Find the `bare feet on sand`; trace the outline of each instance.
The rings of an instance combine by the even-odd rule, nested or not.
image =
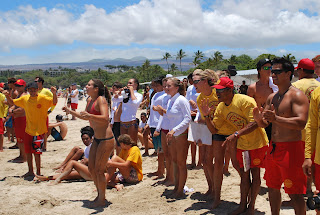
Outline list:
[[[247,209],[245,205],[244,206],[240,205],[238,208],[230,213],[228,214],[231,215],[237,215],[245,212]]]
[[[117,190],[118,191],[122,190],[124,187],[124,185],[122,184],[118,184],[116,185],[115,186],[115,187]]]

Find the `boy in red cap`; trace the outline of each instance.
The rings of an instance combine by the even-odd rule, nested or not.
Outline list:
[[[43,135],[48,131],[46,126],[47,118],[47,112],[49,108],[57,103],[56,87],[51,87],[51,91],[53,94],[53,98],[40,94],[38,94],[38,85],[34,82],[30,82],[27,87],[29,93],[28,95],[24,95],[17,99],[12,99],[9,95],[9,91],[3,91],[7,99],[8,103],[12,105],[16,105],[24,108],[26,116],[26,126],[24,138],[24,143],[28,166],[28,172],[23,177],[34,177],[33,165],[32,160],[32,154],[34,154],[36,165],[37,171],[37,175],[41,174],[40,170],[41,164],[40,156],[42,153],[42,146],[40,139],[43,139]]]
[[[24,139],[26,124],[26,118],[24,109],[15,105],[14,105],[9,108],[9,114],[14,117],[14,129],[17,141],[18,146],[20,151],[20,155],[16,158],[12,160],[12,162],[21,163],[25,162],[26,160],[26,155],[24,147],[23,139]],[[27,95],[26,88],[26,82],[22,79],[18,79],[15,83],[15,88],[18,93],[17,98],[19,98],[24,95]]]
[[[260,169],[263,165],[264,156],[267,149],[268,138],[264,129],[258,127],[253,118],[253,109],[257,106],[255,100],[248,96],[240,94],[234,94],[234,88],[233,81],[227,77],[221,77],[218,84],[213,86],[216,89],[216,93],[220,103],[219,104],[215,111],[213,120],[212,122],[208,116],[211,110],[208,102],[205,98],[199,108],[200,108],[206,119],[206,123],[210,131],[214,134],[224,125],[228,124],[230,136],[226,138],[223,144],[229,144],[233,160],[237,160],[240,166],[240,170],[241,182],[240,186],[241,194],[241,199],[239,207],[231,214],[239,214],[246,211],[250,214],[254,214],[254,209],[255,201],[260,189],[261,180],[260,179]],[[250,196],[250,202],[247,202],[248,196]],[[250,173],[252,177],[250,181]]]
[[[273,61],[272,76],[274,83],[279,87],[279,91],[270,95],[267,100],[265,110],[256,108],[254,111],[254,118],[260,127],[265,127],[272,122],[272,138],[265,160],[265,175],[266,183],[268,187],[269,199],[272,214],[279,214],[281,205],[281,197],[280,188],[284,183],[284,189],[291,199],[291,203],[294,208],[296,214],[306,214],[306,206],[303,196],[306,192],[306,178],[301,167],[304,161],[304,150],[305,144],[301,139],[301,131],[305,127],[308,117],[308,112],[309,104],[308,99],[303,92],[291,85],[291,80],[293,75],[294,67],[291,62],[283,58],[275,58]]]

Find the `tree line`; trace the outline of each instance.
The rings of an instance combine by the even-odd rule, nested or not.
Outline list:
[[[236,66],[237,70],[242,70],[255,69],[258,61],[263,58],[273,59],[278,56],[270,54],[262,54],[254,59],[245,54],[237,56],[232,54],[229,58],[225,58],[220,51],[214,52],[210,57],[206,57],[202,51],[198,50],[194,53],[192,62],[190,63],[193,67],[186,71],[182,71],[182,66],[181,66],[183,59],[188,56],[181,48],[175,56],[167,52],[164,54],[162,60],[165,60],[167,64],[167,70],[156,64],[151,64],[150,60],[147,59],[141,66],[133,66],[121,65],[117,66],[111,65],[105,65],[105,68],[99,68],[96,70],[78,72],[74,69],[64,68],[59,67],[60,70],[66,71],[67,72],[56,77],[50,77],[48,70],[33,70],[28,72],[12,71],[11,70],[1,71],[0,82],[7,82],[7,78],[10,77],[20,78],[24,79],[27,83],[33,81],[36,76],[42,76],[45,80],[45,86],[47,87],[51,85],[58,86],[63,88],[67,87],[73,83],[76,83],[81,86],[84,87],[90,79],[95,78],[99,79],[109,86],[111,86],[113,82],[118,81],[124,84],[131,78],[136,78],[141,82],[148,82],[155,78],[168,73],[175,75],[187,75],[195,69],[205,69],[220,70],[227,69],[228,65],[232,65]],[[292,54],[282,56],[294,63],[298,63],[296,59]],[[176,60],[179,60],[179,67],[174,63],[169,65],[168,59],[173,58],[174,56]],[[116,72],[110,73],[110,69],[116,69]]]

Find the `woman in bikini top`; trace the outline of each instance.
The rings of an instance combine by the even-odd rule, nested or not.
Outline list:
[[[109,122],[109,114],[108,103],[106,98],[111,99],[108,91],[100,80],[96,79],[91,79],[86,86],[88,96],[90,96],[87,101],[87,105],[85,111],[80,112],[73,111],[66,107],[63,108],[63,110],[81,119],[89,120],[90,124],[94,131],[94,140],[91,147],[89,155],[89,162],[88,167],[93,180],[97,188],[98,194],[97,198],[93,201],[91,206],[94,207],[105,206],[105,194],[106,180],[104,174],[106,164],[110,155],[113,150],[114,144],[114,138]]]

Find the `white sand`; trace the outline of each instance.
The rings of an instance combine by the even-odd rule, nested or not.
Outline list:
[[[92,181],[65,181],[55,186],[47,186],[48,182],[37,183],[18,177],[27,172],[27,163],[19,164],[11,163],[7,161],[18,156],[18,149],[8,149],[8,147],[14,145],[5,139],[4,145],[5,149],[0,155],[0,214],[78,214],[90,214],[100,212],[107,214],[205,214],[226,214],[237,208],[240,198],[240,189],[239,187],[240,179],[235,170],[230,166],[231,177],[224,177],[222,189],[222,204],[215,210],[209,210],[212,202],[203,199],[203,195],[207,190],[207,185],[203,170],[188,170],[188,177],[186,185],[190,188],[194,188],[194,192],[188,194],[186,198],[181,200],[166,199],[167,190],[173,190],[172,186],[168,188],[147,177],[147,173],[156,171],[157,167],[157,157],[143,157],[143,167],[144,177],[143,181],[136,185],[132,186],[128,186],[123,190],[118,192],[114,189],[106,191],[106,197],[110,204],[104,208],[100,208],[96,210],[87,208],[88,202],[96,197],[95,187]],[[53,137],[49,137],[47,152],[43,153],[42,158],[42,175],[50,175],[54,174],[53,168],[63,161],[70,150],[75,146],[83,147],[80,135],[80,128],[88,125],[88,121],[78,119],[74,121],[68,120],[66,122],[69,128],[66,140],[59,142],[51,142]],[[256,214],[271,214],[270,210],[265,182],[262,178],[262,186],[256,202]],[[64,114],[61,109],[64,104],[64,99],[60,98],[56,108],[50,116],[50,122],[55,121],[55,114]],[[281,208],[281,214],[294,214],[293,208]],[[79,110],[84,110],[85,106],[85,100],[79,102]],[[288,200],[288,196],[283,193],[283,199]],[[308,211],[307,214],[315,214],[315,211]],[[190,154],[188,158],[188,163],[190,163]],[[153,154],[153,149],[149,151]]]

